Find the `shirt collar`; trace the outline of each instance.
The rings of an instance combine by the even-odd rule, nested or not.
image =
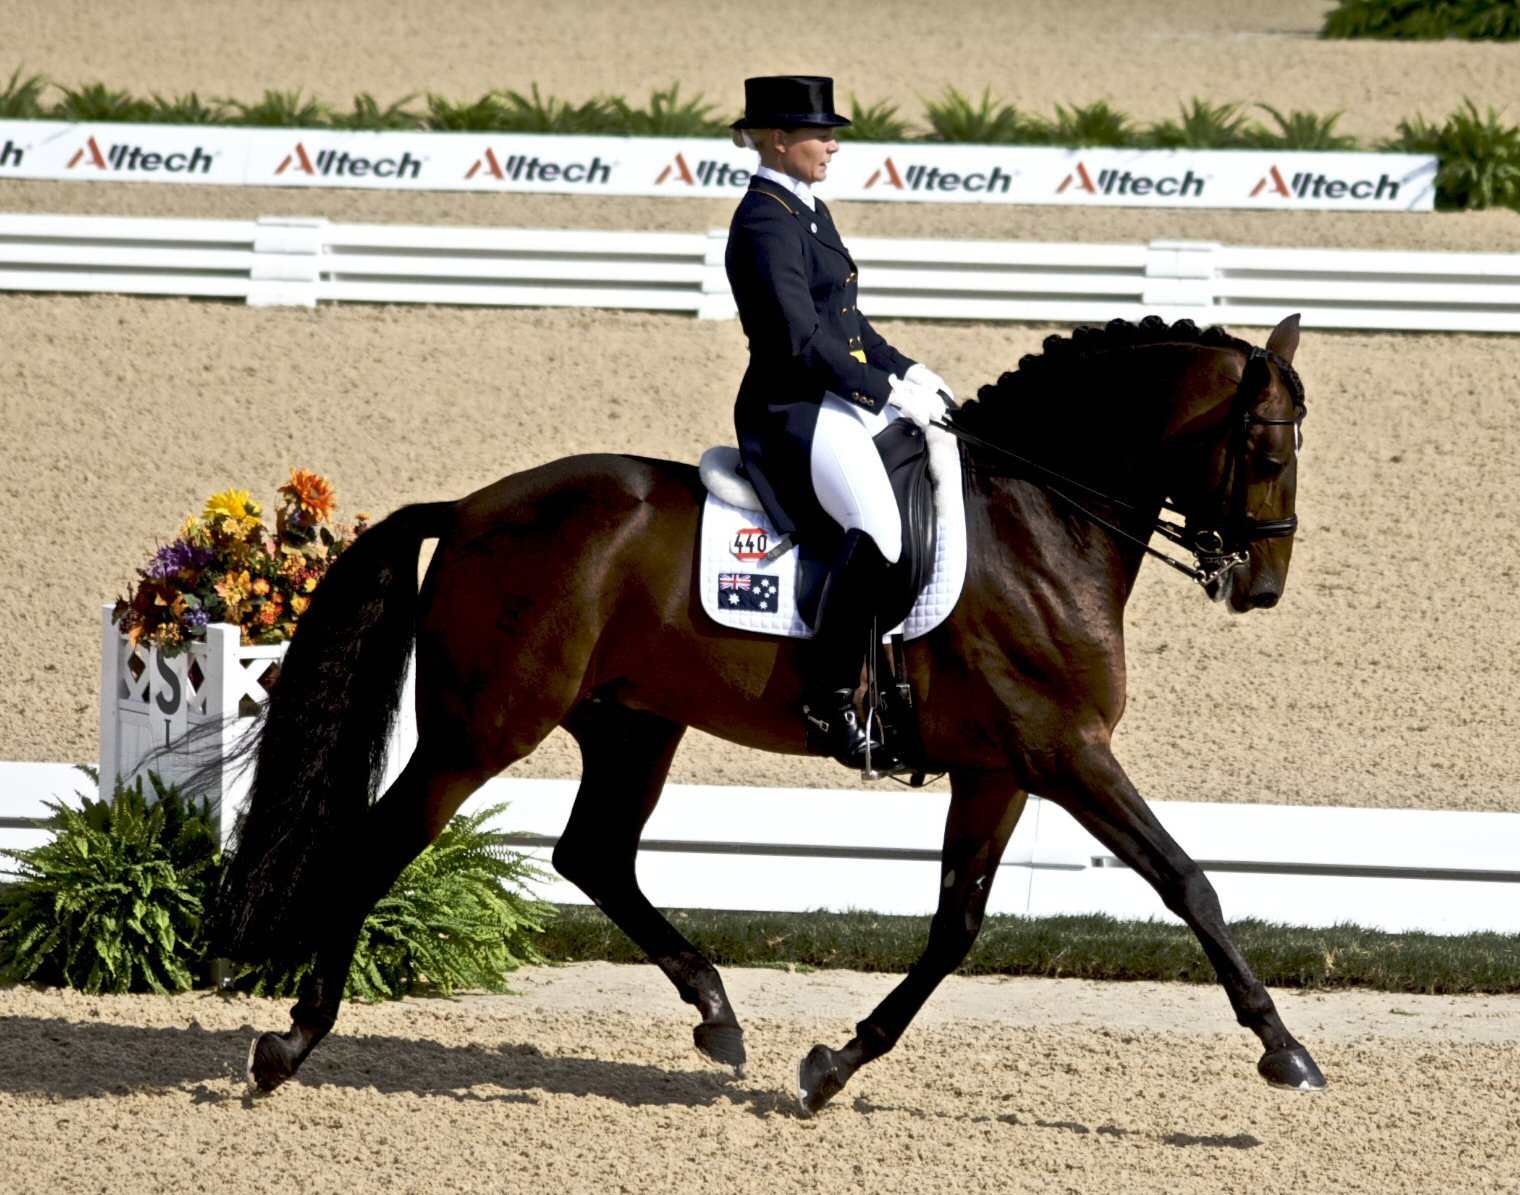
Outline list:
[[[755,175],[773,182],[784,187],[792,193],[811,210],[816,210],[815,202],[810,185],[767,166],[761,165],[755,169]]]

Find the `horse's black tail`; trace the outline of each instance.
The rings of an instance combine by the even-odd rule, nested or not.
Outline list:
[[[449,503],[405,506],[362,534],[331,564],[301,618],[257,730],[256,761],[248,802],[238,821],[231,858],[207,919],[208,937],[215,956],[255,961],[309,958],[330,901],[340,898],[346,860],[356,847],[354,837],[382,776],[388,737],[396,715],[418,614],[417,567],[422,540],[440,535],[449,523]]]

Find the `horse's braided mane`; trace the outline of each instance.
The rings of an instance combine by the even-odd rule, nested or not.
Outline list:
[[[963,405],[956,420],[975,433],[997,437],[1008,428],[1011,420],[1026,431],[1035,430],[1029,421],[1049,426],[1073,418],[1089,417],[1073,410],[1072,398],[1080,395],[1095,403],[1122,398],[1123,388],[1110,388],[1108,395],[1092,389],[1093,372],[1128,349],[1175,345],[1230,349],[1250,354],[1253,346],[1217,324],[1201,328],[1188,318],[1170,323],[1158,316],[1148,316],[1137,323],[1115,318],[1104,326],[1080,325],[1069,335],[1047,336],[1040,353],[1024,355],[1015,370],[1004,372],[995,383],[980,386],[975,399]],[[1304,398],[1303,384],[1289,362],[1274,353],[1273,357],[1296,402],[1301,408]]]
[[[1058,373],[1068,373],[1086,363],[1124,349],[1165,344],[1181,344],[1238,349],[1249,352],[1251,346],[1216,324],[1200,329],[1193,321],[1185,319],[1169,324],[1159,316],[1150,316],[1136,323],[1117,318],[1102,326],[1085,325],[1076,327],[1070,336],[1052,335],[1043,340],[1041,353],[1022,356],[1015,370],[1003,373],[997,382],[979,387],[978,398],[999,404],[1016,400],[1021,395],[1040,390]]]

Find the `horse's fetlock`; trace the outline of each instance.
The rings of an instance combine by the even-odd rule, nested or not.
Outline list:
[[[867,1020],[856,1024],[856,1040],[850,1046],[859,1049],[865,1061],[887,1054],[895,1045],[899,1035],[890,1033],[877,1023]]]

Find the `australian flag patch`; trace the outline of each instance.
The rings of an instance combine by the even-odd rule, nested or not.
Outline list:
[[[774,577],[762,574],[722,572],[717,575],[717,595],[719,607],[725,609],[773,612],[777,609],[778,587]]]

